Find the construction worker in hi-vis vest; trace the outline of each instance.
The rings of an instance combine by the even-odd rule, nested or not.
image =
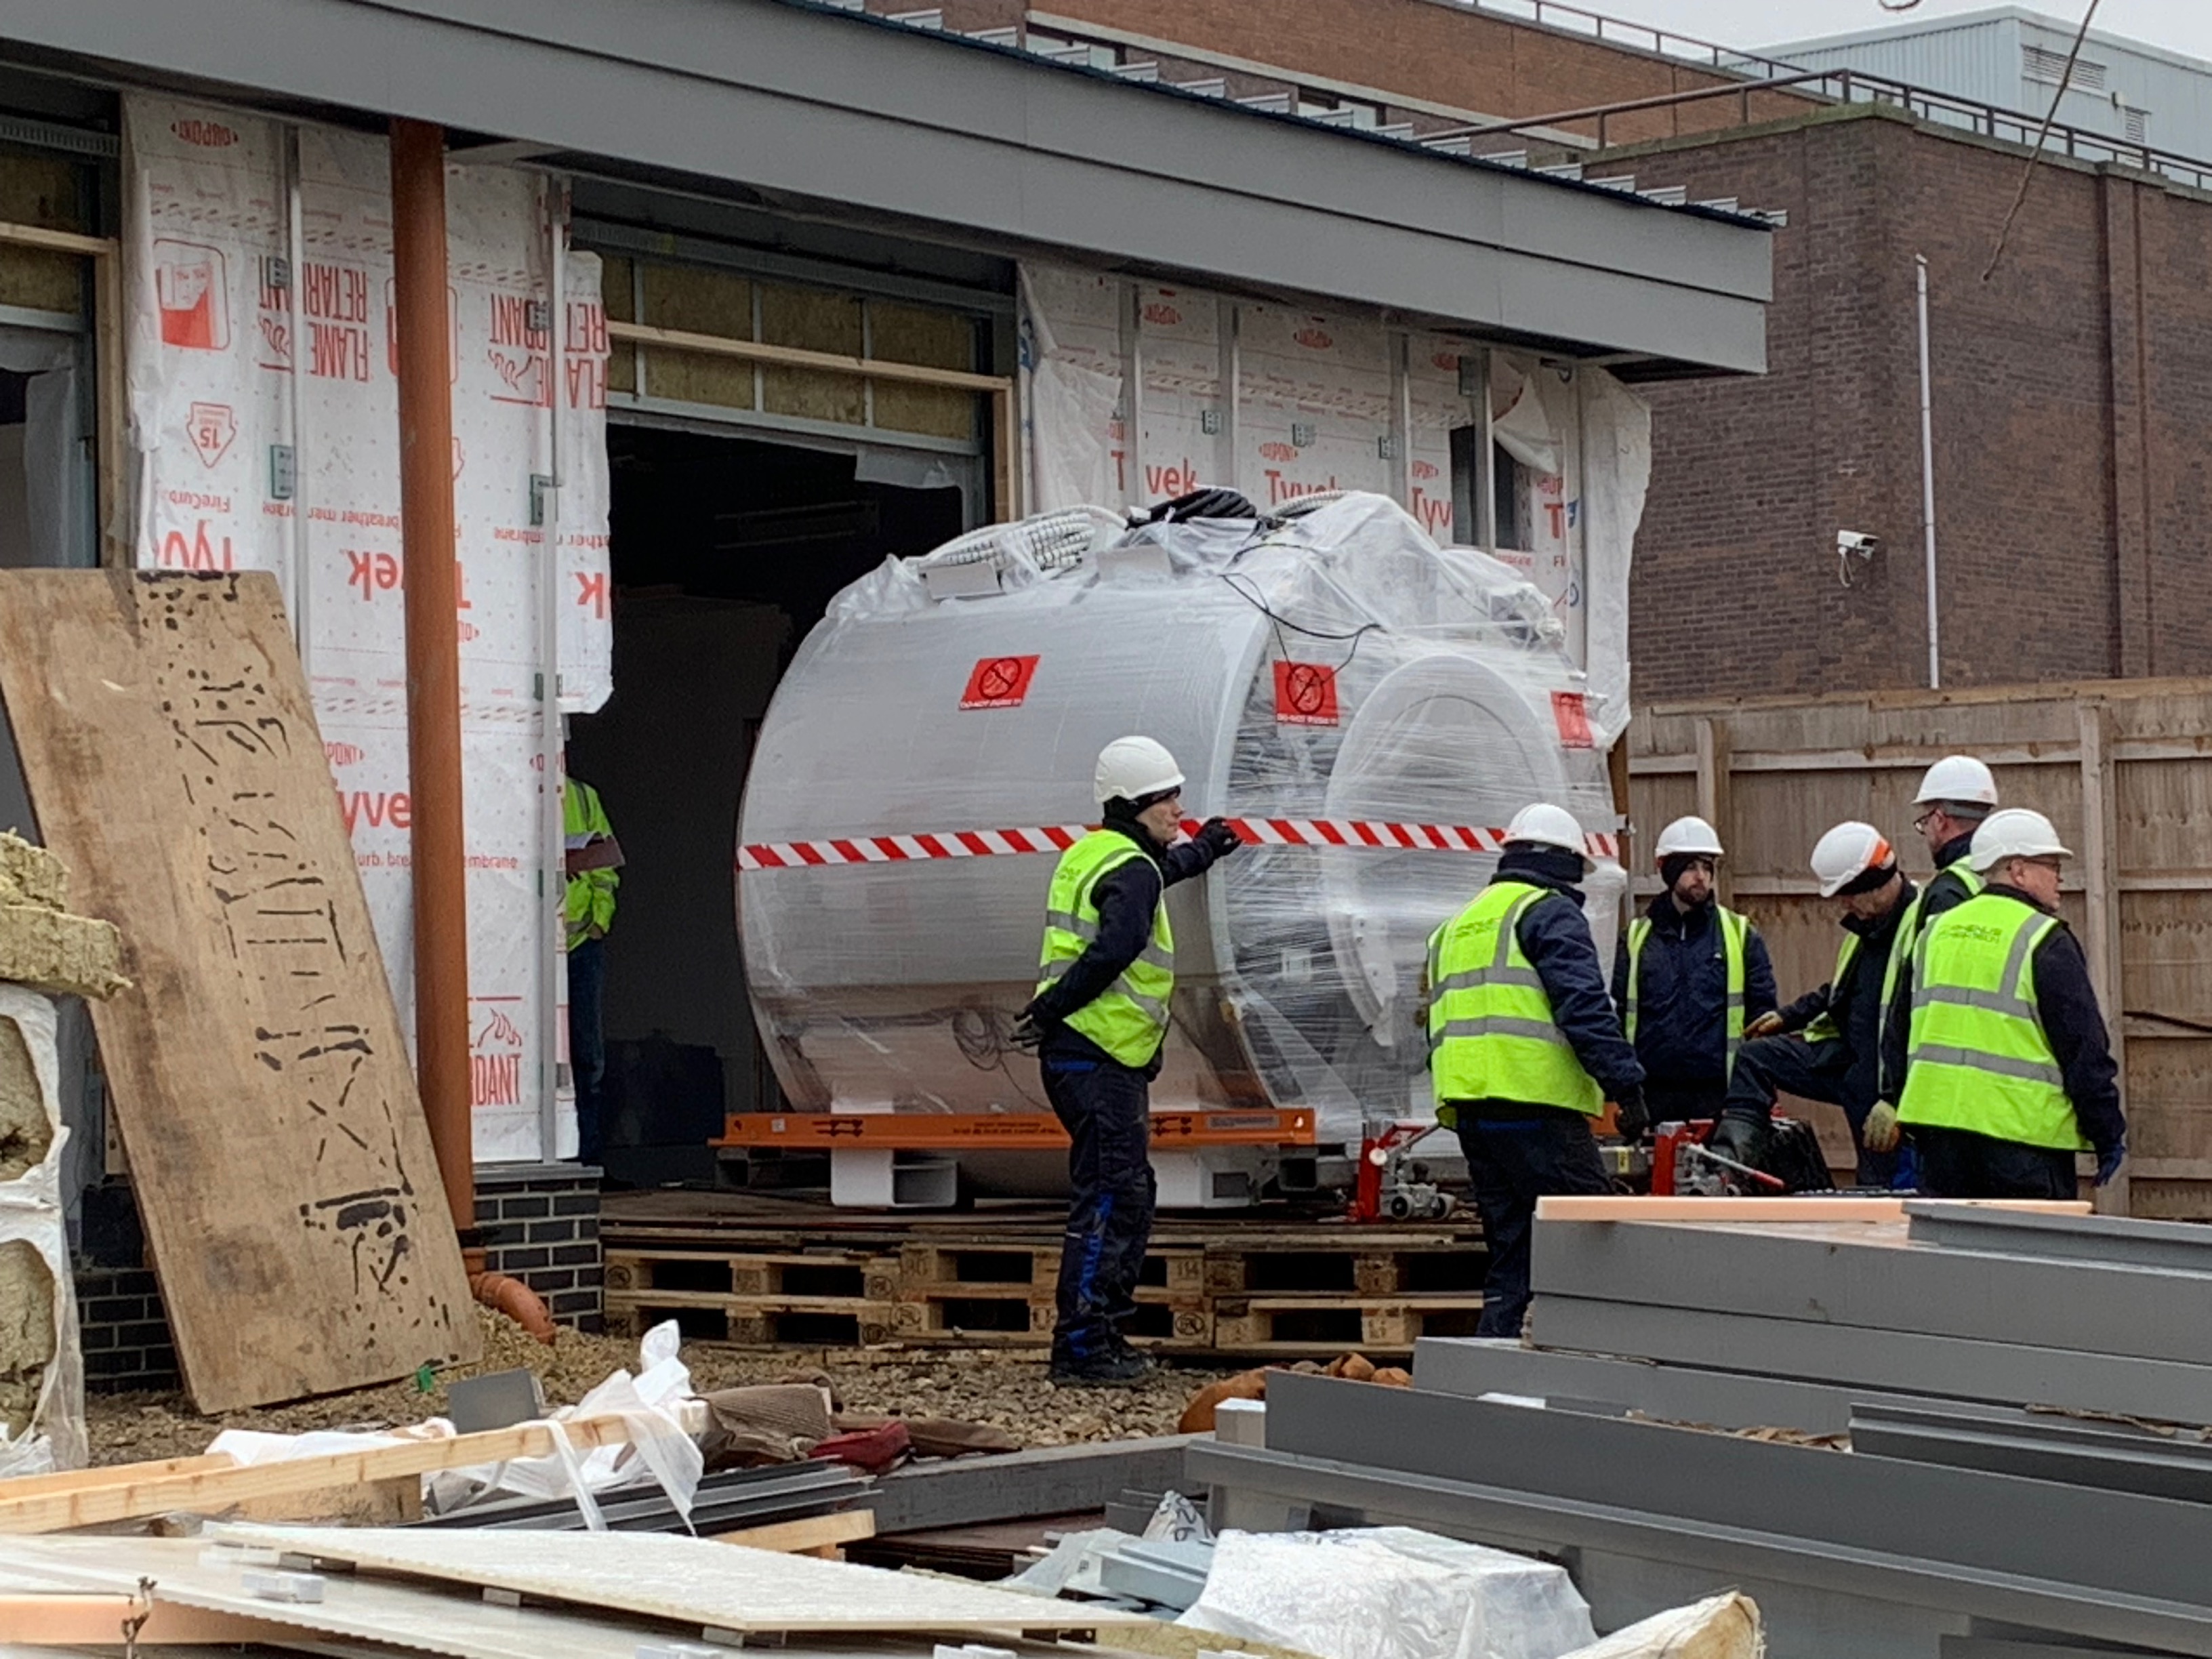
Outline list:
[[[2057,914],[2061,860],[2071,855],[2042,813],[2010,808],[1990,814],[1975,832],[1969,857],[1985,887],[1927,926],[1916,945],[1905,1076],[1896,1116],[1917,1152],[1922,1189],[1941,1197],[2071,1200],[2077,1196],[2075,1153],[2094,1152],[2099,1186],[2112,1179],[2125,1156],[2125,1127],[2107,1031],[2081,948]]]
[[[1166,887],[1202,873],[1241,843],[1224,820],[1211,818],[1188,840],[1181,839],[1182,774],[1168,750],[1152,738],[1131,735],[1108,744],[1098,757],[1094,782],[1104,823],[1061,854],[1048,893],[1038,984],[1013,1033],[1018,1044],[1037,1047],[1046,1096],[1070,1138],[1069,1170],[1073,1195],[1058,1283],[1057,1314],[1048,1376],[1055,1383],[1130,1385],[1151,1369],[1119,1330],[1131,1314],[1151,1227],[1156,1188],[1148,1155],[1150,1081],[1158,1074],[1174,989],[1174,936],[1164,896]]]
[[[562,794],[566,882],[564,898],[570,1073],[578,1126],[578,1158],[585,1164],[599,1163],[602,1150],[605,1043],[604,1034],[605,941],[612,926],[623,856],[599,793],[589,785],[570,776],[564,778]]]
[[[1646,1072],[1646,1105],[1654,1123],[1717,1118],[1747,1026],[1778,1006],[1774,975],[1765,943],[1748,918],[1717,902],[1714,884],[1723,849],[1714,827],[1702,818],[1686,816],[1667,825],[1657,839],[1654,859],[1663,884],[1644,914],[1631,920],[1616,952],[1613,989],[1626,1032]]]
[[[1936,918],[1979,893],[1986,884],[1972,867],[1968,854],[1975,830],[1997,807],[1999,797],[1993,775],[1985,763],[1969,756],[1954,755],[1939,759],[1926,770],[1916,795],[1914,826],[1924,837],[1937,872],[1906,907],[1892,942],[1884,987],[1880,1034],[1881,1073],[1879,1099],[1866,1127],[1866,1144],[1876,1152],[1888,1152],[1899,1146],[1893,1108],[1904,1086],[1915,952],[1923,933]]]
[[[1917,890],[1899,872],[1894,848],[1871,824],[1852,820],[1831,828],[1815,845],[1809,862],[1822,897],[1835,900],[1843,935],[1830,981],[1792,1004],[1747,1024],[1712,1147],[1760,1169],[1776,1096],[1782,1092],[1841,1106],[1858,1146],[1858,1184],[1887,1188],[1895,1174],[1895,1158],[1870,1149],[1865,1131],[1878,1097],[1881,998],[1891,940]]]
[[[1468,1164],[1471,1189],[1484,1224],[1489,1261],[1478,1335],[1517,1337],[1529,1300],[1530,1237],[1537,1198],[1550,1194],[1605,1194],[1613,1189],[1590,1127],[1610,1098],[1621,1131],[1633,1138],[1646,1129],[1643,1069],[1622,1031],[1583,906],[1580,884],[1590,868],[1580,824],[1565,808],[1538,803],[1515,815],[1492,882],[1429,940],[1427,1025],[1438,1122],[1455,1131]]]

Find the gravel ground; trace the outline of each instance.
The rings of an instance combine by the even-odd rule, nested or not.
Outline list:
[[[847,1350],[757,1352],[686,1344],[682,1354],[699,1393],[745,1383],[825,1378],[844,1407],[855,1411],[956,1418],[999,1426],[1032,1447],[1170,1433],[1191,1395],[1227,1370],[1172,1368],[1143,1388],[1127,1390],[1055,1389],[1045,1382],[1043,1363],[965,1351],[860,1354]],[[586,1335],[563,1327],[550,1348],[537,1343],[501,1315],[479,1308],[486,1348],[479,1363],[444,1371],[427,1395],[411,1381],[291,1405],[203,1417],[181,1393],[94,1395],[88,1397],[88,1426],[93,1462],[106,1464],[194,1455],[226,1426],[294,1433],[313,1429],[386,1427],[443,1414],[447,1382],[525,1365],[540,1376],[549,1405],[571,1404],[617,1369],[638,1370],[636,1344],[625,1340]]]

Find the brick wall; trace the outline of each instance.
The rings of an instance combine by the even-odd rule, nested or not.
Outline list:
[[[1886,112],[1856,109],[1778,129],[1626,151],[1612,160],[1639,179],[1789,210],[1789,228],[1777,234],[1766,377],[1654,386],[1654,469],[1632,588],[1632,639],[1640,696],[1649,700],[1925,684],[1926,665],[1914,255],[1929,259],[1942,672],[1946,686],[2212,670],[2212,600],[2196,575],[2208,502],[2201,439],[2212,414],[2212,297],[2202,278],[2212,250],[2212,198],[2106,169],[2041,167],[1994,276],[1982,279],[2023,164],[2019,152],[1923,129]],[[1837,531],[1875,533],[1883,550],[1847,591],[1838,581]]]
[[[599,1170],[569,1164],[480,1166],[477,1172],[477,1220],[490,1269],[516,1276],[539,1294],[557,1322],[595,1332],[603,1328],[602,1260],[599,1233],[600,1178]]]
[[[171,1390],[179,1384],[177,1358],[155,1275],[144,1268],[80,1267],[75,1279],[87,1388],[93,1391]]]

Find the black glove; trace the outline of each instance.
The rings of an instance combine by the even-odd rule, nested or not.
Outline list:
[[[1614,1101],[1616,1128],[1620,1135],[1632,1141],[1640,1139],[1651,1126],[1643,1089],[1638,1085],[1616,1092]]]
[[[1260,514],[1251,501],[1234,489],[1211,487],[1192,491],[1152,507],[1148,517],[1151,522],[1180,522],[1195,519],[1237,519],[1258,520]]]
[[[2108,1184],[2116,1176],[2126,1156],[2126,1146],[2124,1137],[2100,1152],[2094,1180],[2095,1186],[2101,1188]]]
[[[1033,1001],[1018,1017],[1007,1039],[1014,1048],[1028,1051],[1035,1051],[1049,1031],[1061,1022],[1043,1012],[1036,1001]]]
[[[1218,816],[1204,821],[1194,839],[1218,860],[1243,845],[1242,839],[1226,820]]]
[[[1706,1144],[1711,1151],[1753,1169],[1762,1170],[1771,1125],[1765,1116],[1724,1111]]]

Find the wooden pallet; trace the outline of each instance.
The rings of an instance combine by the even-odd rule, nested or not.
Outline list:
[[[1422,1335],[1472,1335],[1480,1315],[1483,1297],[1474,1294],[1426,1297],[1371,1302],[1356,1298],[1274,1297],[1224,1300],[1216,1304],[1213,1324],[1213,1349],[1225,1354],[1305,1358],[1355,1349],[1373,1359],[1407,1355]]]
[[[888,1216],[747,1194],[656,1193],[611,1199],[601,1225],[606,1254],[606,1311],[611,1328],[628,1332],[672,1316],[695,1340],[817,1347],[882,1344],[1036,1351],[1050,1341],[1064,1219],[1055,1206],[1013,1204],[960,1215]],[[1471,1331],[1486,1259],[1473,1218],[1432,1225],[1354,1226],[1338,1218],[1235,1215],[1163,1218],[1154,1228],[1128,1334],[1140,1346],[1191,1358],[1221,1352],[1328,1358],[1354,1346],[1391,1355],[1408,1352],[1415,1336]]]

